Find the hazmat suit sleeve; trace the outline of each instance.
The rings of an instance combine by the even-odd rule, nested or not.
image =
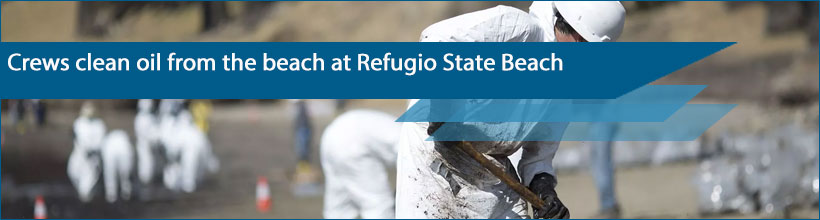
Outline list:
[[[534,17],[528,13],[512,7],[500,5],[492,8],[465,14],[438,22],[430,26],[423,31],[421,37],[420,42],[543,42],[543,31]]]

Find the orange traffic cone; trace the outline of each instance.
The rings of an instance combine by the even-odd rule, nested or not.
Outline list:
[[[46,219],[47,217],[47,213],[46,206],[44,200],[42,196],[37,196],[35,200],[34,211],[34,219]]]
[[[256,187],[256,195],[257,211],[264,213],[269,211],[272,204],[272,201],[270,197],[270,193],[269,184],[267,178],[260,176],[258,179]]]

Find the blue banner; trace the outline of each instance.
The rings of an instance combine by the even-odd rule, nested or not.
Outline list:
[[[104,99],[157,98],[219,99],[224,98],[320,98],[343,99],[353,98],[398,99],[410,98],[439,99],[613,99],[734,44],[730,42],[708,42],[656,43],[634,42],[598,43],[428,43],[409,42],[389,43],[344,43],[340,42],[312,43],[279,42],[271,43],[175,42],[171,43],[125,42],[36,43],[2,42],[0,46],[6,64],[0,71],[5,82],[0,91],[4,98],[73,99],[87,98]],[[334,62],[341,61],[347,56],[347,64]]]

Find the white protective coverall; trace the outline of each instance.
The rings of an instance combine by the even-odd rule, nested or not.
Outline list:
[[[127,133],[122,130],[112,130],[106,137],[103,142],[101,149],[101,153],[103,164],[103,174],[106,198],[108,202],[113,203],[119,199],[117,198],[130,199],[132,188],[130,179],[133,168],[134,152]]]
[[[398,140],[401,124],[396,122],[396,117],[382,112],[371,110],[351,110],[341,115],[326,128],[321,139],[320,155],[326,183],[324,205],[324,217],[331,219],[345,219],[359,217],[369,219],[389,219],[394,218],[394,194],[388,179],[387,167],[393,167],[397,156],[396,147]]]
[[[210,143],[206,134],[200,130],[193,121],[191,114],[186,110],[182,110],[175,116],[167,116],[162,117],[161,128],[161,139],[166,149],[166,153],[169,161],[163,172],[163,179],[165,186],[169,189],[177,191],[182,191],[190,193],[195,191],[199,181],[204,179],[205,175],[216,173],[219,169],[219,161],[213,153]]]
[[[86,116],[81,116],[75,120],[73,125],[74,139],[74,146],[69,158],[67,168],[67,173],[73,185],[77,191],[81,201],[88,202],[92,199],[94,187],[99,180],[101,167],[101,160],[99,152],[100,148],[105,137],[106,127],[103,121],[99,119]]]
[[[400,136],[397,181],[396,218],[528,218],[526,204],[520,196],[483,167],[457,148],[447,147],[428,140],[427,122],[404,123]],[[531,14],[505,5],[462,15],[436,23],[424,30],[421,37],[421,42],[554,42],[554,15],[551,1],[532,5]],[[500,141],[473,143],[477,150],[490,156],[491,161],[506,169],[510,175],[517,176],[513,166],[517,166],[523,184],[528,185],[536,174],[547,173],[554,175],[552,160],[560,142],[524,142]],[[517,164],[512,164],[507,157],[522,148],[521,159]],[[563,133],[566,123],[550,124],[550,131]]]
[[[155,166],[156,167],[153,148],[156,146],[159,140],[159,128],[158,117],[152,113],[153,100],[147,99],[139,100],[138,111],[134,123],[136,138],[136,148],[138,159],[138,174],[140,181],[144,184],[148,184],[153,181]]]

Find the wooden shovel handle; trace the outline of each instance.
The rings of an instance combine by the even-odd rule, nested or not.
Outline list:
[[[494,164],[481,153],[479,153],[469,142],[463,141],[457,145],[460,149],[471,157],[503,182],[510,187],[524,199],[535,207],[545,210],[547,207],[546,203],[528,188],[522,184],[515,178],[512,177],[501,168]]]

